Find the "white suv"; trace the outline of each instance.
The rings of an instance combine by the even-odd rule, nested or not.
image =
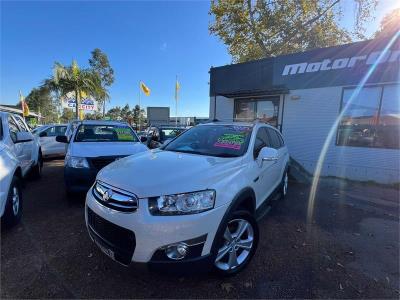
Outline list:
[[[0,112],[0,215],[2,218],[2,223],[6,226],[10,227],[16,224],[20,221],[22,214],[22,206],[21,181],[31,170],[36,178],[41,175],[42,163],[41,151],[38,139],[30,132],[28,127],[22,118],[18,115],[8,113],[4,112]]]
[[[258,243],[258,226],[256,221],[268,207],[267,201],[279,194],[283,196],[287,193],[289,155],[281,135],[274,127],[261,123],[225,123],[215,122],[194,127],[174,139],[161,149],[134,155],[114,162],[100,171],[94,185],[87,194],[85,211],[87,228],[91,237],[103,252],[122,264],[127,265],[133,262],[140,262],[159,267],[170,267],[173,262],[176,267],[188,267],[193,270],[201,266],[211,266],[223,274],[231,274],[239,272],[252,258]]]

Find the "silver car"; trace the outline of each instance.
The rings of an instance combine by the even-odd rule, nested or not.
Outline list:
[[[62,143],[56,141],[56,136],[65,134],[67,128],[67,124],[59,124],[55,125],[47,125],[41,126],[38,130],[34,132],[40,139],[41,148],[43,157],[50,157],[65,156],[66,150],[66,144]]]

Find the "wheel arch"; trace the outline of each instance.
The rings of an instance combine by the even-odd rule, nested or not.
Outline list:
[[[217,237],[220,236],[225,229],[226,224],[231,213],[239,209],[245,210],[254,215],[256,210],[256,198],[254,190],[250,187],[246,187],[239,191],[233,199],[225,213],[219,225],[214,238],[210,251],[212,255],[215,255],[218,248],[218,242]]]

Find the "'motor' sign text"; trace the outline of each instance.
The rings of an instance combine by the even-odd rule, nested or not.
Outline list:
[[[321,61],[309,63],[307,62],[285,65],[282,76],[292,75],[306,73],[311,73],[315,72],[333,70],[347,68],[353,68],[357,64],[363,63],[367,65],[371,65],[377,62],[380,63],[400,62],[400,50],[394,50],[392,51],[388,51],[382,55],[381,51],[372,52],[368,55],[363,55],[350,57],[338,58],[333,60],[331,59],[325,59]],[[381,54],[382,58],[378,61],[377,61]]]

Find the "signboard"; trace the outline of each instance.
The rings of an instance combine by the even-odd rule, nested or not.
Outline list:
[[[83,95],[78,108],[81,110],[90,111],[96,111],[97,109],[97,101],[96,101],[90,96]],[[62,98],[62,108],[66,108],[75,109],[76,103],[76,101],[75,92],[68,92],[66,96]]]
[[[319,49],[257,60],[245,63],[230,65],[221,67],[211,68],[210,73],[210,96],[220,95],[232,98],[239,96],[255,95],[278,94],[294,89],[302,89],[335,86],[357,85],[369,71],[373,70],[368,79],[367,83],[395,82],[399,81],[400,55],[400,37],[393,42],[388,39],[378,39]]]

